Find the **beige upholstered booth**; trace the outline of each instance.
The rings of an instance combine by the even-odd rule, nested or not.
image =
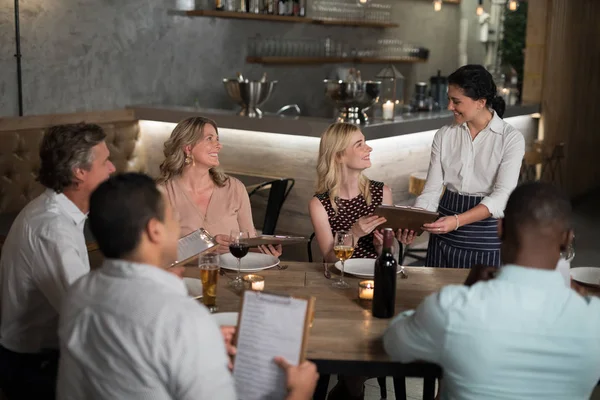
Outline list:
[[[3,242],[12,221],[18,212],[30,201],[42,192],[43,188],[36,180],[36,174],[39,167],[39,146],[44,130],[53,125],[84,122],[98,124],[104,129],[107,135],[107,144],[111,154],[110,158],[118,172],[131,171],[146,171],[145,157],[140,136],[139,125],[132,110],[117,110],[111,111],[22,117],[0,118],[0,247]],[[95,245],[91,239],[88,243],[88,251],[95,251]]]

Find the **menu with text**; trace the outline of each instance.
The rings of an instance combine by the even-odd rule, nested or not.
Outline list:
[[[244,294],[242,309],[240,316],[237,335],[237,351],[233,372],[238,399],[243,400],[284,400],[287,394],[285,373],[273,361],[275,357],[279,356],[284,358],[293,365],[298,365],[304,358],[305,346],[314,299],[310,298],[297,298],[247,290]]]

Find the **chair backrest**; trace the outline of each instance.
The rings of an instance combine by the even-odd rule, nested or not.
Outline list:
[[[262,233],[268,235],[274,235],[278,219],[283,205],[290,192],[295,184],[295,180],[291,178],[283,178],[280,179],[269,181],[256,186],[248,195],[251,196],[259,191],[269,189],[269,193],[267,203],[264,221],[262,229]]]
[[[313,232],[310,236],[309,240],[307,244],[307,250],[308,262],[311,263],[313,262],[313,252],[312,250],[313,240],[315,237],[315,233]]]

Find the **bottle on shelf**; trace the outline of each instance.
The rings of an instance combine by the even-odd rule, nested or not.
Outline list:
[[[307,9],[306,11],[307,5],[307,1],[305,0],[299,0],[299,11],[298,15],[301,17],[305,17],[306,15]]]
[[[276,14],[276,4],[278,3],[277,0],[265,0],[263,4],[264,4],[264,12],[267,14]]]
[[[215,9],[219,11],[223,11],[224,9],[223,0],[215,0]]]
[[[381,254],[375,261],[374,276],[374,290],[372,306],[372,316],[379,318],[392,318],[395,314],[396,287],[397,269],[397,262],[393,254],[393,245],[395,238],[394,231],[390,228],[385,228],[383,232],[383,246]]]
[[[287,0],[278,0],[278,15],[287,15]]]
[[[248,7],[247,0],[238,0],[238,7],[237,11],[240,12],[248,12]]]

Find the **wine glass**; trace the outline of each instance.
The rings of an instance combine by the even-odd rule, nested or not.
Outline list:
[[[229,249],[232,255],[237,258],[238,262],[238,268],[237,275],[234,279],[229,282],[229,286],[237,290],[242,290],[245,286],[241,276],[241,259],[246,256],[249,250],[249,246],[248,242],[249,236],[249,231],[244,231],[232,230],[230,234],[230,238]]]
[[[335,232],[334,241],[334,253],[336,257],[340,260],[341,264],[341,276],[339,280],[332,283],[332,287],[340,289],[346,289],[350,287],[348,283],[344,281],[344,269],[345,261],[351,257],[354,251],[354,238],[353,234],[347,231],[339,231]]]

